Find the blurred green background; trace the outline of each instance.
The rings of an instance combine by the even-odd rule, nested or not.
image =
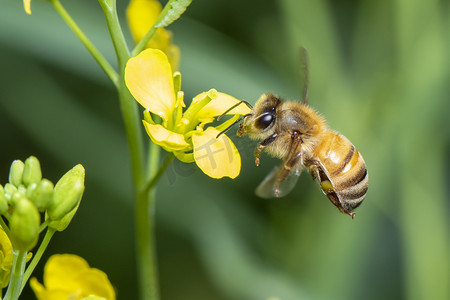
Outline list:
[[[342,214],[333,206],[307,174],[301,177],[294,192],[281,199],[265,200],[255,197],[253,190],[277,161],[263,155],[261,167],[254,167],[253,151],[255,144],[244,138],[233,138],[243,157],[242,174],[235,180],[213,180],[202,174],[195,166],[175,162],[160,182],[157,203],[157,244],[162,299],[203,300],[265,300],[273,296],[282,300],[314,299],[450,299],[450,117],[450,0],[402,0],[360,1],[352,0],[208,1],[194,0],[183,17],[170,27],[182,53],[181,71],[186,100],[211,87],[252,103],[264,92],[274,92],[288,99],[299,98],[297,51],[302,44],[309,50],[310,74],[309,102],[327,118],[331,127],[347,136],[363,155],[370,175],[369,191],[354,220]],[[137,299],[134,251],[131,182],[126,141],[114,87],[47,1],[32,1],[32,16],[25,15],[21,1],[0,0],[0,128],[1,132],[0,183],[6,183],[11,161],[34,155],[40,159],[44,176],[55,181],[76,163],[83,163],[87,173],[86,192],[79,210],[68,229],[54,238],[35,274],[41,281],[43,262],[53,253],[75,253],[87,259],[91,266],[104,270],[117,289],[118,299]],[[65,6],[86,33],[112,63],[114,54],[100,6],[96,1],[63,1]],[[121,18],[128,2],[118,0]],[[23,299],[34,299],[28,287]]]

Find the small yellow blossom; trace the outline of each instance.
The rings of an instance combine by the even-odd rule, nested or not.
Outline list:
[[[25,12],[29,15],[31,15],[31,0],[23,0]]]
[[[106,274],[100,270],[94,268],[90,268],[87,262],[82,258],[78,256],[69,254],[51,255],[44,268],[44,285],[40,284],[36,278],[30,279],[30,284],[38,300],[52,300],[69,299],[73,300],[92,299],[97,299],[116,300],[115,292]],[[97,296],[97,298],[93,297],[89,298],[89,296]]]
[[[163,9],[159,1],[153,0],[131,0],[126,12],[127,19],[131,33],[136,43],[140,41],[154,24]],[[158,28],[153,36],[147,44],[145,48],[152,48],[161,50],[167,55],[173,70],[177,70],[178,68],[180,57],[180,52],[178,46],[172,44],[172,32],[163,28]]]
[[[213,178],[220,178],[225,177],[236,178],[240,172],[241,161],[239,153],[230,139],[224,133],[217,138],[218,134],[241,115],[249,114],[250,110],[246,105],[241,105],[226,113],[235,116],[226,122],[216,127],[206,127],[206,125],[213,122],[216,117],[221,115],[240,101],[226,94],[218,92],[213,89],[195,96],[189,107],[183,111],[184,106],[183,93],[180,89],[180,73],[173,74],[166,55],[162,51],[155,49],[147,49],[128,61],[125,71],[125,80],[128,88],[136,100],[146,109],[143,122],[146,130],[152,141],[162,147],[169,152],[173,152],[178,159],[184,162],[195,162],[204,173]],[[151,113],[160,117],[162,122],[154,122]]]
[[[13,250],[11,242],[8,237],[4,231],[0,226],[0,289],[4,288],[8,285],[10,278],[11,270],[13,262]]]

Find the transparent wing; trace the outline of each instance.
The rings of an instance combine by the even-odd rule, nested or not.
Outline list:
[[[301,173],[303,168],[301,166],[296,169],[291,170],[287,177],[280,183],[279,192],[278,196],[275,195],[275,181],[283,167],[283,163],[279,165],[274,167],[271,171],[258,186],[255,191],[256,195],[262,198],[266,198],[283,197],[287,195],[294,188]]]
[[[303,103],[307,103],[308,94],[309,78],[309,61],[307,49],[303,46],[299,48],[299,77],[302,100]]]

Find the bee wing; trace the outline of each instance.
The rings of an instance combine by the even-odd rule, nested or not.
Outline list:
[[[307,103],[308,94],[309,78],[309,61],[307,49],[303,46],[299,48],[299,76],[302,100],[303,103]]]
[[[275,182],[280,172],[283,167],[283,163],[282,165],[275,166],[272,170],[264,179],[258,186],[255,191],[256,195],[262,198],[266,198],[283,197],[287,195],[294,188],[301,173],[303,168],[301,166],[296,169],[293,169],[284,180],[280,184],[279,189],[279,193],[276,197],[275,192]]]

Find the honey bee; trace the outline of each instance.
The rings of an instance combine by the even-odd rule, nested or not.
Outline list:
[[[282,164],[274,169],[262,182],[256,189],[256,194],[264,198],[271,197],[282,197],[293,189],[302,170],[306,169],[319,184],[323,192],[339,210],[353,218],[355,214],[352,211],[359,206],[364,199],[368,189],[368,175],[364,159],[347,138],[333,130],[329,129],[324,118],[306,103],[307,92],[305,92],[303,102],[289,101],[284,101],[277,96],[269,93],[262,95],[253,108],[247,102],[241,101],[252,109],[251,113],[243,116],[222,132],[227,131],[233,125],[241,121],[237,136],[247,135],[251,139],[260,141],[255,150],[255,164],[259,167],[261,151],[265,150],[272,156],[277,157],[283,160]]]

